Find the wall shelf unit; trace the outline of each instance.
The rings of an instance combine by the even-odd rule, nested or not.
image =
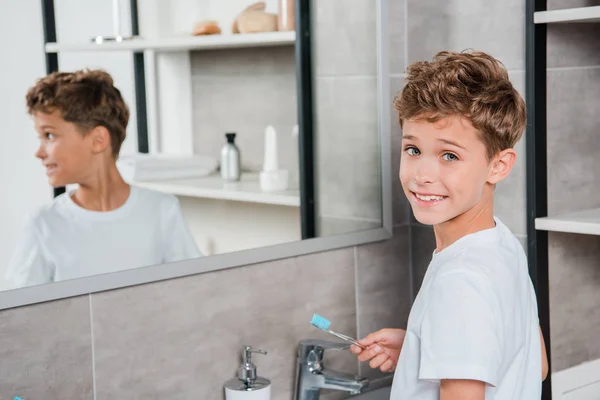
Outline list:
[[[293,46],[296,39],[295,31],[276,32],[245,34],[225,34],[202,36],[180,36],[160,38],[148,38],[138,37],[120,42],[107,42],[99,44],[90,42],[76,43],[60,43],[52,42],[45,45],[45,53],[74,52],[131,51],[149,51],[166,52],[228,49],[262,47],[277,46]]]
[[[544,334],[549,359],[551,360],[550,326],[549,251],[548,232],[562,232],[579,234],[600,235],[600,209],[594,208],[548,216],[548,113],[547,109],[548,71],[548,24],[583,23],[600,23],[600,6],[594,6],[548,10],[548,0],[526,0],[526,98],[528,114],[528,120],[526,140],[527,168],[527,245],[530,274],[536,290],[541,328]],[[543,384],[542,399],[547,400],[554,397],[550,373]],[[554,395],[558,399],[563,398],[556,388]]]
[[[562,9],[547,11],[539,11],[534,13],[534,23],[537,24],[560,23],[596,23],[600,22],[600,6],[590,6],[584,7]]]
[[[263,192],[260,188],[258,173],[243,173],[240,181],[233,183],[224,183],[219,175],[215,175],[199,178],[162,181],[136,181],[134,185],[150,189],[173,194],[178,196],[182,196],[211,199],[246,202],[273,205],[295,207],[300,207],[300,195],[299,190],[288,190],[280,192]]]
[[[536,218],[535,223],[536,229],[546,231],[572,233],[595,235],[600,235],[600,208],[580,211],[549,217]]]

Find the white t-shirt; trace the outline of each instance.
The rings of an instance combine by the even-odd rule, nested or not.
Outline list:
[[[438,253],[434,254],[409,316],[406,336],[395,373],[391,395],[391,400],[439,400],[440,379],[468,379],[486,382],[486,400],[533,400],[541,398],[541,348],[536,296],[528,271],[527,260],[521,244],[505,225],[496,219],[496,227],[465,236]]]
[[[183,218],[178,199],[172,195],[131,186],[130,195],[124,204],[117,209],[106,212],[90,211],[79,206],[71,199],[71,192],[56,197],[53,202],[43,207],[28,219],[24,232],[14,252],[5,277],[16,287],[36,285],[119,271],[197,257],[201,254]]]

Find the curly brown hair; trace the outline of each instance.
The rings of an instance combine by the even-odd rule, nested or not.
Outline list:
[[[26,103],[29,114],[41,113],[48,114],[58,112],[65,121],[73,123],[84,136],[95,127],[102,126],[106,128],[110,134],[111,148],[113,157],[117,157],[126,135],[126,130],[130,115],[129,110],[120,92],[114,85],[112,77],[106,71],[85,69],[72,72],[54,72],[45,77],[38,80],[34,86],[29,89],[26,95]]]
[[[523,99],[511,83],[507,71],[501,62],[483,52],[458,52],[442,51],[435,56],[432,62],[416,62],[408,66],[404,89],[394,98],[394,107],[398,112],[400,125],[407,120],[425,119],[429,122],[435,122],[445,117],[456,116],[466,118],[479,132],[480,138],[486,147],[488,159],[493,158],[498,152],[513,147],[521,137],[526,125],[526,108]]]

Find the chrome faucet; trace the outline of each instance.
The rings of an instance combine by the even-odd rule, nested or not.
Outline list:
[[[349,345],[344,343],[313,339],[301,341],[298,346],[294,400],[319,400],[321,389],[330,389],[350,392],[352,394],[358,394],[369,385],[367,378],[360,378],[351,374],[338,372],[327,369],[323,364],[323,356],[326,349],[333,349],[340,350],[347,349]]]

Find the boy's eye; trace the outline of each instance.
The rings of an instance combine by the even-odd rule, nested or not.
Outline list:
[[[446,153],[442,156],[444,160],[449,161],[457,161],[459,159],[455,154],[451,153]]]
[[[44,135],[45,138],[51,140],[55,138],[54,134],[50,133],[51,132],[46,132]]]
[[[420,152],[417,148],[413,147],[407,147],[405,150],[408,155],[414,156],[420,154]]]

